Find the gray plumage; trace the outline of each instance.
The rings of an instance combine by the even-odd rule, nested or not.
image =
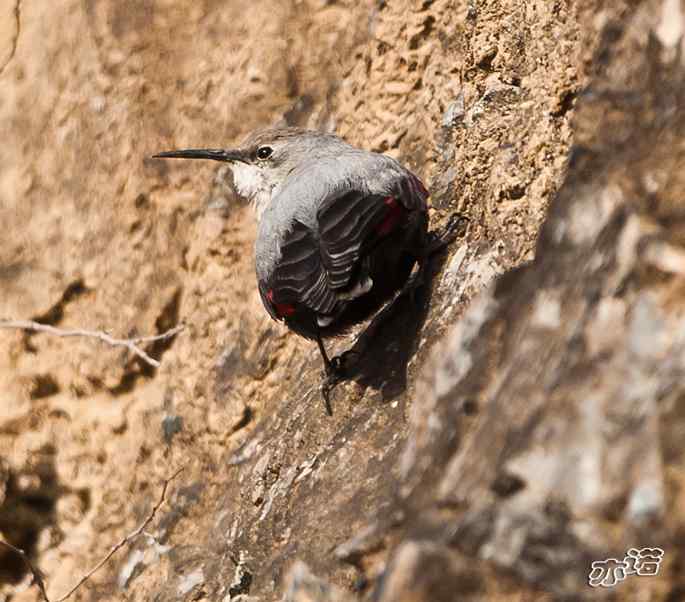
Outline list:
[[[336,364],[328,359],[320,337],[342,333],[347,327],[368,317],[405,285],[415,264],[426,258],[428,192],[417,177],[391,157],[355,148],[334,135],[294,128],[261,131],[250,136],[240,147],[233,149],[194,149],[164,152],[154,156],[162,158],[196,158],[211,159],[230,163],[236,191],[253,203],[259,223],[255,249],[255,264],[260,295],[269,314],[303,336],[317,340],[328,372],[333,374]]]
[[[332,156],[327,148],[312,156],[307,156],[307,147],[298,145],[288,151],[300,154],[304,160],[291,172],[286,175],[282,184],[274,189],[270,203],[266,208],[259,222],[258,235],[255,246],[256,267],[258,278],[267,279],[280,258],[280,246],[286,232],[292,229],[293,220],[297,220],[318,233],[317,211],[326,200],[339,197],[353,189],[363,194],[392,195],[397,193],[403,179],[407,179],[411,174],[391,157],[357,149],[335,138],[334,148],[339,152]],[[425,204],[425,199],[417,199],[419,203]]]

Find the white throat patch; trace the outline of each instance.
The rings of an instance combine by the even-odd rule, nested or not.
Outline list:
[[[231,166],[235,188],[239,195],[250,201],[253,205],[259,219],[270,201],[271,195],[271,188],[268,183],[262,170],[255,166],[240,162],[235,162]]]

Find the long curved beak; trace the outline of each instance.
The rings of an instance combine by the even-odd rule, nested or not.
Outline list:
[[[244,162],[248,162],[244,152],[239,150],[209,149],[184,149],[182,150],[176,150],[160,152],[152,156],[152,158],[170,158],[193,159],[207,159],[225,162],[231,162],[235,161]]]

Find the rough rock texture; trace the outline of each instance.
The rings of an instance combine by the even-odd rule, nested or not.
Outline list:
[[[23,0],[16,51],[1,74],[0,123],[0,318],[31,318],[61,327],[100,328],[121,336],[155,334],[183,322],[185,331],[148,351],[163,362],[158,370],[101,343],[0,330],[0,534],[26,550],[45,573],[50,597],[57,597],[149,513],[165,477],[185,465],[149,533],[117,556],[76,594],[76,599],[297,601],[528,600],[614,596],[619,599],[675,601],[683,597],[683,391],[685,331],[682,308],[685,257],[681,207],[685,187],[684,8],[675,0],[580,2],[519,1],[289,2],[216,2],[75,0],[47,3]],[[436,264],[431,285],[415,303],[404,299],[378,317],[355,345],[366,354],[353,381],[336,389],[329,419],[318,396],[320,361],[315,349],[268,320],[257,297],[251,255],[254,228],[250,211],[235,200],[226,171],[212,165],[151,162],[146,156],[174,146],[229,145],[253,128],[280,122],[334,129],[356,144],[396,155],[425,177],[432,190],[434,227],[458,211],[468,218],[461,236]],[[632,577],[609,591],[587,586],[590,562],[649,545],[665,548],[659,577]],[[18,559],[0,547],[0,594],[18,601],[39,599]],[[0,12],[1,55],[11,57],[16,24],[11,5]]]
[[[593,79],[582,92],[575,118],[576,134],[569,172],[544,224],[533,263],[503,276],[471,305],[421,378],[412,410],[411,433],[402,460],[402,497],[410,541],[429,533],[443,543],[434,554],[457,548],[467,557],[485,560],[559,596],[577,596],[587,588],[590,561],[623,557],[627,548],[653,546],[665,548],[666,570],[661,579],[632,578],[620,587],[623,599],[679,599],[682,595],[682,514],[677,510],[682,486],[682,390],[685,325],[680,297],[685,273],[681,211],[685,160],[685,74],[679,52],[659,38],[656,8],[646,2],[622,23],[613,22],[611,37],[597,47]],[[426,554],[414,564],[432,563]]]

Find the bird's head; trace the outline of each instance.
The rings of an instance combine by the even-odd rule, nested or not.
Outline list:
[[[305,163],[340,152],[347,144],[335,136],[315,131],[296,128],[284,128],[259,131],[250,135],[239,147],[231,149],[190,149],[167,151],[156,154],[152,158],[209,159],[228,163],[231,169],[235,188],[239,195],[252,202],[259,218],[271,200],[274,191],[278,189],[292,172]]]

